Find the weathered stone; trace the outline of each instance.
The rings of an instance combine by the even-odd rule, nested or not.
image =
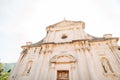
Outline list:
[[[12,80],[120,80],[120,52],[117,48],[117,46],[118,38],[114,37],[113,38],[111,34],[107,34],[100,38],[92,36],[88,34],[84,31],[85,27],[85,23],[81,21],[69,21],[65,20],[60,22],[53,25],[51,25],[46,28],[47,32],[47,36],[42,40],[38,42],[33,44],[30,42],[27,43],[27,45],[22,46],[23,50],[17,63],[11,74],[9,79]]]

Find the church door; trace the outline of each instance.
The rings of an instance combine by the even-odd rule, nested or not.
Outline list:
[[[69,70],[58,70],[57,73],[57,80],[69,80]]]

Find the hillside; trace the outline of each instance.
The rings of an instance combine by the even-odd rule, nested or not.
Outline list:
[[[2,63],[2,68],[4,72],[6,72],[13,69],[16,63]]]

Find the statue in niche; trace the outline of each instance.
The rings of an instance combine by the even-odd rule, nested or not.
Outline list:
[[[103,58],[102,59],[102,66],[104,70],[105,73],[113,73],[112,67],[111,66],[108,60],[109,59]]]

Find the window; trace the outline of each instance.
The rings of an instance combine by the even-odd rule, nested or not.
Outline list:
[[[69,70],[58,70],[57,73],[57,80],[69,80]]]
[[[65,35],[64,33],[61,38],[64,39],[68,38],[67,37],[66,33]]]

